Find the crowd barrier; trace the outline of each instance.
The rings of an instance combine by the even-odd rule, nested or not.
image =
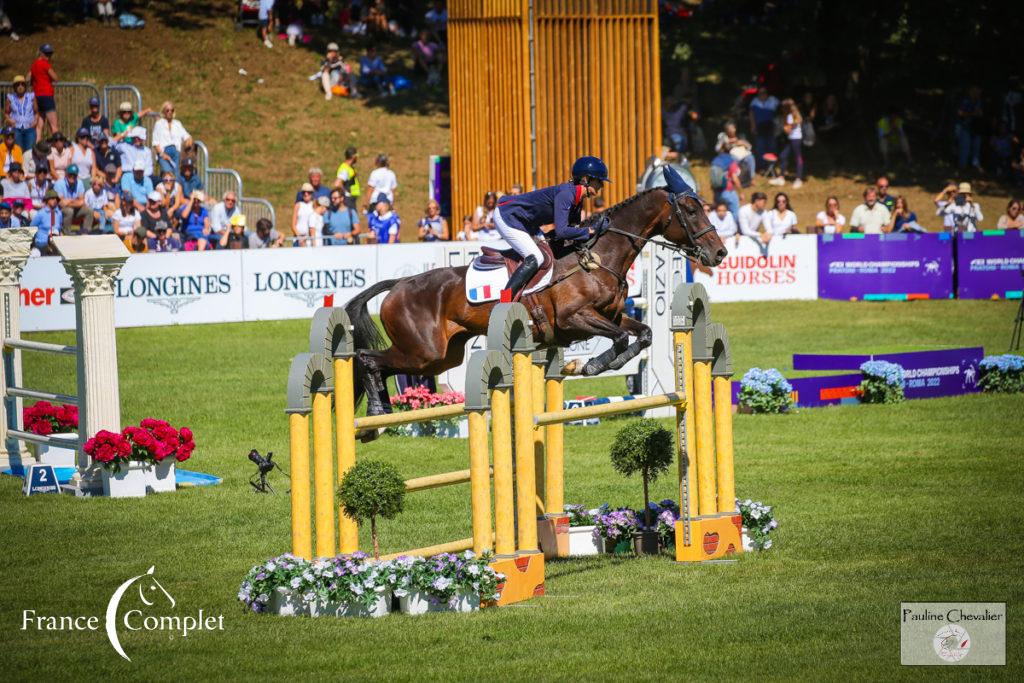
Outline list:
[[[478,553],[494,551],[493,567],[507,576],[499,604],[509,604],[544,593],[544,558],[568,555],[568,524],[564,508],[564,424],[573,420],[669,407],[675,414],[681,516],[676,529],[676,560],[682,562],[715,560],[742,551],[741,520],[735,504],[732,426],[730,349],[724,327],[710,321],[710,301],[702,285],[682,284],[673,295],[674,391],[624,402],[564,409],[561,349],[537,350],[529,316],[521,304],[497,304],[491,314],[486,348],[470,354],[465,403],[369,417],[354,416],[354,351],[350,321],[342,308],[320,308],[314,316],[309,338],[309,350],[294,357],[289,373],[286,411],[289,416],[291,477],[292,553],[308,559],[353,552],[359,549],[358,528],[336,503],[335,490],[343,476],[357,461],[356,431],[371,430],[453,416],[465,415],[469,423],[468,468],[407,480],[410,493],[470,482],[472,537],[410,549],[385,556],[429,555],[472,549]]]

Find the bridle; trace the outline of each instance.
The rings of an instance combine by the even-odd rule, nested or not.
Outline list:
[[[678,245],[651,237],[646,237],[626,232],[610,225],[609,219],[605,218],[603,227],[599,226],[595,229],[595,236],[585,244],[587,250],[593,247],[602,234],[607,232],[621,235],[633,240],[641,241],[645,245],[649,243],[679,253],[693,260],[699,260],[703,249],[697,245],[697,239],[716,229],[711,225],[698,232],[694,233],[684,218],[679,203],[679,199],[692,198],[700,203],[700,197],[691,190],[681,193],[674,193],[667,191],[667,201],[672,210],[668,218],[662,228],[662,232],[666,229],[674,216],[686,233],[691,245]]]

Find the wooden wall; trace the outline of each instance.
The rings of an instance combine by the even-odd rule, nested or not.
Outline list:
[[[487,189],[507,191],[513,183],[542,186],[568,180],[571,163],[582,154],[595,154],[607,161],[613,182],[604,192],[610,204],[632,195],[645,160],[661,149],[657,2],[648,0],[449,0],[449,76],[452,137],[452,183],[453,219],[456,223],[478,205]],[[535,160],[530,135],[529,9],[532,3],[534,24],[537,145]]]

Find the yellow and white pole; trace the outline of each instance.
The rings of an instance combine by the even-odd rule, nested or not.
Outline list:
[[[490,486],[490,466],[489,461],[487,419],[484,411],[472,410],[468,412],[468,440],[470,467],[471,504],[472,517],[473,549],[478,555],[490,549],[492,544]]]
[[[714,429],[712,411],[712,383],[710,359],[698,357],[693,364],[694,386],[694,408],[696,428],[697,471],[699,514],[700,516],[717,514],[715,479],[714,446]]]
[[[546,470],[545,493],[546,513],[551,514],[563,514],[564,507],[564,423],[555,423],[546,426]],[[563,409],[564,405],[564,396],[563,379],[550,379],[545,380],[546,410],[550,412]]]
[[[514,352],[512,356],[513,362],[513,382],[516,477],[516,503],[518,530],[518,551],[529,552],[538,550],[537,525],[537,504],[534,456],[534,431],[532,387],[532,359],[530,353]]]
[[[291,413],[289,417],[290,438],[291,506],[292,554],[305,559],[312,559],[312,542],[310,478],[310,447],[309,414]]]
[[[336,462],[336,481],[339,485],[343,477],[356,463],[356,448],[354,418],[354,395],[353,376],[354,358],[334,358],[335,414],[336,444],[337,453]],[[339,540],[339,552],[346,554],[357,552],[359,543],[358,528],[356,521],[345,515],[340,504],[337,509]]]
[[[510,389],[498,387],[492,390],[490,395],[492,440],[493,444],[493,477],[495,508],[495,551],[497,555],[514,556],[516,547],[515,512],[515,498],[513,474],[511,410]]]
[[[335,493],[332,456],[331,397],[329,393],[318,390],[312,397],[313,429],[314,489],[314,502],[316,526],[316,553],[318,557],[330,557],[335,555],[335,529],[334,525]]]
[[[538,505],[537,515],[542,516],[547,512],[546,499],[546,470],[547,466],[545,450],[546,450],[545,429],[533,429],[535,479]],[[530,372],[531,380],[532,413],[535,415],[544,412],[546,394],[544,373],[544,364],[531,363],[531,368]]]
[[[734,462],[733,437],[733,421],[731,395],[731,378],[724,376],[715,376],[713,380],[714,390],[714,409],[718,491],[717,505],[719,512],[731,512],[735,510]]]
[[[686,501],[690,519],[698,517],[698,475],[700,468],[696,456],[696,440],[694,430],[694,405],[693,334],[692,329],[673,332],[673,350],[677,381],[681,376],[683,386],[676,386],[677,391],[682,391],[686,400],[683,408],[676,411],[677,433],[682,434],[683,441],[680,445],[679,480],[680,488],[686,491],[687,495],[680,495],[680,501]]]

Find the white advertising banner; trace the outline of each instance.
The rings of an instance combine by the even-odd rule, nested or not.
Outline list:
[[[693,272],[693,281],[704,284],[713,302],[755,301],[793,299],[816,299],[818,295],[817,235],[793,234],[774,238],[766,245],[750,237],[742,236],[724,240],[730,255],[710,275],[697,271]]]

